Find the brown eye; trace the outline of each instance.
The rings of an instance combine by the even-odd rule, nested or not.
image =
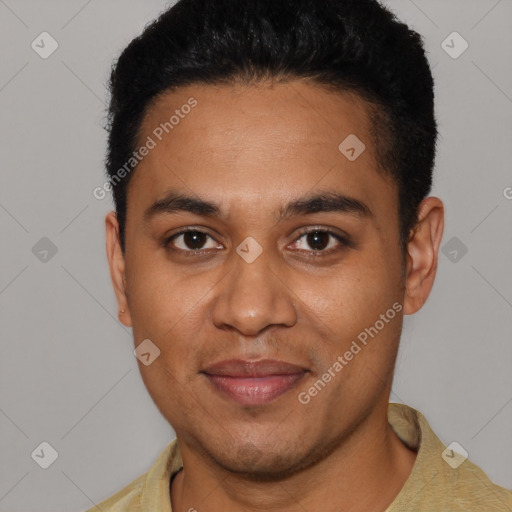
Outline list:
[[[330,236],[328,233],[320,231],[315,231],[307,234],[306,239],[309,246],[315,250],[321,250],[325,249],[328,245]]]
[[[342,236],[327,230],[314,229],[303,233],[296,241],[293,245],[293,248],[314,253],[329,253],[349,245],[347,241]]]
[[[212,249],[219,248],[219,244],[209,235],[203,231],[195,230],[187,230],[176,234],[167,239],[165,243],[166,247],[170,245],[172,249],[180,250],[189,252],[194,251],[199,251],[205,249]]]
[[[190,231],[183,234],[183,242],[186,247],[194,250],[202,248],[205,242],[207,235],[201,232],[194,231]]]

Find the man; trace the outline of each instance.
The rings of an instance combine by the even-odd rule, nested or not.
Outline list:
[[[420,37],[374,0],[182,0],[156,20],[124,50],[112,72],[107,170],[117,209],[106,217],[107,253],[122,323],[132,327],[141,374],[150,395],[177,434],[149,472],[91,510],[180,512],[283,511],[512,511],[512,492],[493,484],[478,467],[441,443],[418,410],[388,402],[404,315],[415,314],[426,301],[434,282],[444,222],[443,202],[430,196],[437,130],[433,107],[433,82]]]

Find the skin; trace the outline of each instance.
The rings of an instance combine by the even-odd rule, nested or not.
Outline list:
[[[399,246],[397,186],[378,170],[366,104],[355,94],[330,92],[306,80],[277,84],[214,86],[194,85],[163,94],[147,112],[140,133],[141,142],[193,96],[199,103],[138,165],[129,187],[125,255],[120,249],[118,224],[114,211],[106,216],[107,253],[122,324],[133,327],[135,345],[149,337],[162,353],[150,366],[138,365],[149,394],[176,432],[185,468],[171,482],[172,511],[305,511],[384,511],[396,496],[412,471],[416,455],[399,440],[387,421],[387,408],[404,314],[413,314],[421,308],[433,287],[444,224],[443,202],[431,196],[419,206],[419,221],[403,256]],[[200,371],[213,362],[231,358],[284,360],[310,370],[294,389],[261,406],[243,406],[218,393]],[[373,213],[369,216],[339,212],[316,212],[278,219],[280,208],[288,202],[322,191],[337,192],[364,202]],[[396,301],[404,307],[308,404],[300,404],[298,394],[309,389],[351,345],[358,335],[377,321]],[[160,213],[144,223],[144,211],[171,190],[218,203],[221,216],[206,216],[188,212]],[[164,248],[166,238],[187,227],[207,231],[200,254],[183,255],[194,248],[181,236],[168,243],[177,251]],[[350,246],[325,235],[329,247],[316,251],[301,230],[315,229],[349,235]],[[356,134],[367,148],[355,161],[349,161],[337,148],[349,134]],[[254,262],[248,264],[235,250],[250,235],[264,250]]]

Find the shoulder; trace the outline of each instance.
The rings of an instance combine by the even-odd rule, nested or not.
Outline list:
[[[424,416],[418,411],[403,404],[391,403],[388,409],[388,419],[397,436],[409,447],[417,451],[417,458],[411,474],[397,497],[386,512],[396,512],[410,509],[419,512],[441,511],[458,512],[512,512],[512,491],[504,488],[492,482],[482,469],[468,459],[466,453],[458,453],[456,445],[444,445],[432,429]],[[459,444],[458,451],[465,452]]]
[[[137,512],[149,510],[157,510],[161,512],[171,512],[171,506],[169,494],[170,478],[183,467],[177,438],[166,446],[148,472],[142,475],[112,496],[86,511],[87,512]]]
[[[107,499],[87,510],[86,512],[96,512],[100,511],[105,512],[116,512],[135,511],[140,509],[140,496],[148,473],[142,475],[135,480]]]
[[[451,473],[452,486],[455,502],[458,506],[460,511],[470,510],[473,512],[508,512],[512,511],[512,491],[502,487],[491,481],[481,468],[467,459],[462,465]]]

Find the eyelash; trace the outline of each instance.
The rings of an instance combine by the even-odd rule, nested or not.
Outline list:
[[[329,255],[335,252],[337,252],[347,247],[353,247],[353,245],[348,238],[345,237],[328,229],[317,228],[302,230],[293,243],[295,243],[303,237],[311,233],[321,233],[326,234],[336,239],[339,243],[338,247],[325,250],[310,250],[305,252],[309,253],[311,257],[316,257],[324,255]],[[170,246],[170,243],[179,236],[189,233],[201,233],[207,236],[213,240],[215,240],[209,233],[200,229],[189,229],[183,230],[168,237],[164,240],[163,245],[167,250],[184,254],[186,257],[197,256],[208,254],[208,251],[215,250],[217,249],[212,249],[206,250],[202,249],[190,250],[181,249]],[[299,251],[304,252],[303,250],[299,249]]]

